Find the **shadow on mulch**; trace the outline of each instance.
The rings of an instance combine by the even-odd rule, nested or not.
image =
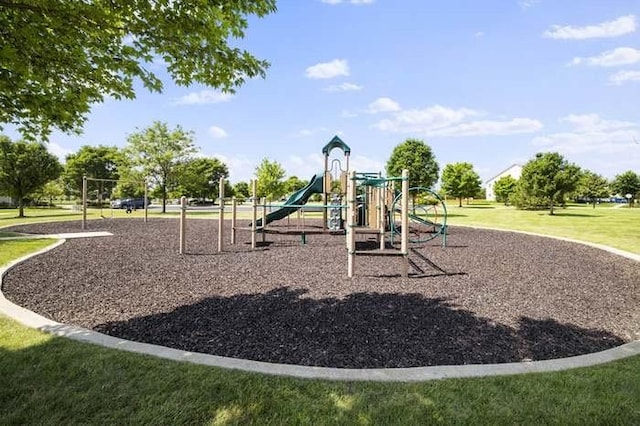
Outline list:
[[[104,323],[93,328],[97,331],[118,337],[191,351],[269,362],[316,366],[349,368],[412,367],[420,366],[501,363],[566,357],[599,351],[623,344],[623,340],[608,332],[586,329],[548,319],[521,318],[519,328],[515,329],[475,315],[469,311],[458,309],[443,299],[434,299],[415,294],[354,293],[343,299],[330,298],[314,299],[303,297],[307,290],[282,287],[263,294],[242,294],[229,297],[211,297],[194,304],[180,307],[170,312],[134,318],[130,320]]]

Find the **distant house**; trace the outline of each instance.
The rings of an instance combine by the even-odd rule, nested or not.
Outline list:
[[[510,176],[517,180],[521,175],[523,166],[518,164],[513,164],[508,168],[503,171],[485,182],[486,195],[486,199],[490,201],[496,201],[496,197],[494,191],[494,186],[495,182],[501,178],[506,176]]]

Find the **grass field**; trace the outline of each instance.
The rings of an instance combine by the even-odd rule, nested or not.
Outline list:
[[[162,360],[98,347],[48,335],[22,326],[7,318],[0,316],[0,424],[315,424],[531,424],[640,424],[640,356],[596,367],[551,373],[477,379],[456,379],[414,384],[392,383],[347,383],[272,377]],[[451,208],[451,224],[505,227],[559,235],[604,243],[637,253],[640,233],[640,209],[628,209],[571,207],[552,217],[543,212],[521,212],[488,204]],[[49,244],[46,240],[0,241],[0,264]],[[43,220],[40,215],[27,221]]]
[[[476,202],[470,205],[461,207],[453,206],[447,206],[448,214],[448,223],[452,225],[463,225],[484,226],[502,229],[512,229],[565,237],[597,243],[611,246],[634,253],[640,253],[640,208],[615,208],[607,205],[594,208],[586,205],[570,205],[566,208],[557,209],[554,215],[550,215],[548,211],[524,211],[494,203]]]

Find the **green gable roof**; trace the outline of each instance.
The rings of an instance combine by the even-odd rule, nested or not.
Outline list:
[[[334,136],[330,142],[326,145],[324,146],[322,150],[323,154],[328,155],[329,155],[329,152],[335,148],[340,148],[343,152],[346,155],[350,155],[350,147],[337,136]]]

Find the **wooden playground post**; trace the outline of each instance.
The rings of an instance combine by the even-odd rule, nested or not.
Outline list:
[[[236,240],[236,230],[237,208],[237,199],[233,196],[231,201],[232,205],[231,220],[231,239],[230,241],[231,245],[234,245]]]
[[[144,223],[148,223],[148,185],[147,178],[145,178],[144,181]]]
[[[186,221],[187,199],[185,196],[182,196],[180,200],[181,210],[180,215],[179,250],[180,255],[185,253],[186,238],[185,234],[186,228]]]
[[[409,173],[407,169],[402,170],[402,193],[401,216],[401,221],[402,225],[401,230],[401,251],[403,260],[402,269],[402,277],[407,279],[409,266],[408,257],[408,240],[409,226],[408,219],[409,197]]]
[[[349,179],[347,183],[347,224],[346,229],[348,257],[348,277],[350,278],[354,276],[356,250],[355,230],[356,216],[357,212],[356,199],[356,176],[355,171],[352,171]]]
[[[266,201],[267,201],[266,197],[261,198],[262,206],[262,242],[264,243],[266,240],[266,231],[265,233],[266,227],[266,222],[267,210]]]
[[[379,229],[379,237],[380,249],[383,250],[385,249],[385,223],[384,219],[385,205],[385,195],[386,181],[385,185],[377,187],[377,211],[378,215],[377,217]],[[382,174],[379,172],[379,178],[382,179]]]
[[[87,215],[87,190],[88,188],[87,179],[86,175],[83,176],[82,187],[82,230],[86,229]]]
[[[223,246],[224,224],[224,211],[225,205],[224,196],[224,178],[220,178],[219,183],[219,215],[218,238],[218,251],[219,253],[223,251]]]
[[[257,219],[257,181],[253,179],[252,184],[252,213],[251,236],[251,245],[252,249],[256,249]]]

